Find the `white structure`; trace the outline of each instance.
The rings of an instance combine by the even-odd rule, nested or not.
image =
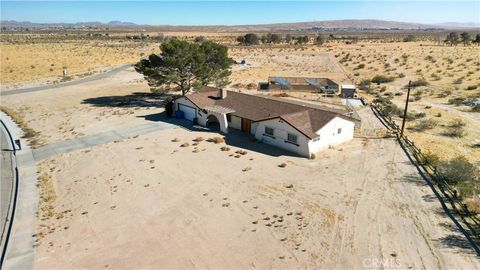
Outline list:
[[[185,118],[204,126],[216,125],[222,133],[228,133],[228,129],[235,129],[252,134],[258,140],[298,154],[307,157],[323,149],[351,140],[354,135],[354,120],[344,115],[269,98],[222,90],[209,88],[179,98],[174,101],[174,110],[183,112]]]

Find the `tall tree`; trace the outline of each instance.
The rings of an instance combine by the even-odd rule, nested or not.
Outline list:
[[[445,42],[455,46],[457,45],[459,40],[459,36],[457,32],[451,32],[447,37],[445,41]]]
[[[214,83],[218,86],[223,86],[228,83],[228,76],[231,74],[230,67],[233,61],[228,55],[228,50],[225,46],[209,41],[205,41],[201,43],[193,43],[176,39],[170,39],[169,41],[162,43],[160,47],[161,51],[161,55],[152,54],[147,59],[143,59],[135,65],[136,72],[143,74],[153,92],[177,91],[181,91],[183,95],[196,88],[210,83]]]
[[[469,33],[467,32],[463,32],[459,35],[461,36],[462,43],[463,41],[464,46],[466,46],[470,43],[471,37]]]
[[[246,46],[247,45],[257,45],[259,43],[259,39],[257,35],[252,33],[249,33],[244,36]]]
[[[476,34],[474,41],[476,43],[478,44],[476,45],[480,45],[480,33]]]

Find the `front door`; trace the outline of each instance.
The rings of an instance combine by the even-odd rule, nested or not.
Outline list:
[[[242,119],[242,132],[246,132],[250,133],[251,127],[251,120],[243,118]]]

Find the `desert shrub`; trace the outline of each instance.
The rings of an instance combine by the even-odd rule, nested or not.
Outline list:
[[[403,73],[399,73],[398,76],[400,78],[404,78],[405,76],[405,74]]]
[[[448,102],[450,104],[457,106],[461,105],[465,100],[465,98],[463,97],[454,97],[456,98],[449,99]]]
[[[425,79],[422,78],[411,82],[411,86],[413,87],[417,87],[426,86],[429,84]]]
[[[435,128],[438,124],[438,122],[436,120],[432,119],[425,119],[419,121],[413,126],[408,129],[410,129],[414,131],[421,132],[427,130],[429,130]]]
[[[469,86],[465,89],[468,90],[473,90],[477,89],[477,85],[472,85],[470,86]]]
[[[453,84],[462,84],[463,80],[463,78],[459,78],[455,80],[454,79]]]
[[[480,214],[480,196],[476,195],[477,196],[474,196],[465,200],[465,204],[466,204],[468,210],[475,214]],[[478,194],[478,191],[477,192]]]
[[[355,68],[356,70],[365,68],[365,64],[360,64]]]
[[[433,63],[436,62],[436,61],[433,56],[429,55],[425,57],[425,60],[429,61]]]
[[[445,90],[443,91],[436,96],[439,98],[444,98],[450,95],[451,95],[452,91],[450,90]]]
[[[437,168],[440,173],[444,176],[446,181],[450,184],[456,185],[463,184],[473,184],[478,183],[478,170],[476,166],[470,162],[463,156],[458,156],[447,161],[443,161],[438,164]]]
[[[420,119],[426,117],[426,113],[422,112],[414,114],[415,119]]]
[[[478,112],[476,113],[480,112],[480,105],[476,105],[478,106],[473,106],[471,110],[473,112]]]
[[[435,166],[439,163],[440,159],[439,156],[431,152],[427,152],[423,154],[424,158],[421,162],[422,165],[427,165],[427,164]]]
[[[221,137],[212,137],[214,138],[210,138],[206,141],[211,142],[212,142],[216,144],[221,143],[225,142],[223,141],[225,140]]]
[[[360,82],[359,87],[360,90],[368,91],[370,90],[371,82],[369,79],[364,79]]]
[[[423,94],[423,91],[419,90],[420,91],[416,91],[413,95],[416,102],[417,101],[421,99]]]
[[[379,84],[382,83],[386,83],[394,81],[395,78],[393,77],[382,75],[375,75],[371,80],[371,82]]]
[[[446,130],[443,134],[443,135],[451,137],[457,137],[457,138],[465,136],[465,128],[464,130],[465,125],[466,125],[464,121],[460,119],[456,119],[452,121],[449,126],[447,126]]]

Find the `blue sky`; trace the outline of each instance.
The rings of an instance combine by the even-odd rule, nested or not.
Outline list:
[[[375,19],[397,21],[425,23],[458,22],[473,22],[480,23],[480,0],[466,1],[327,1],[191,1],[172,2],[168,1],[5,1],[1,0],[1,19],[47,23],[58,22],[81,22],[96,21],[105,22],[116,20],[132,22],[142,24],[160,25],[164,24],[177,25],[227,25],[314,21],[344,19]]]

